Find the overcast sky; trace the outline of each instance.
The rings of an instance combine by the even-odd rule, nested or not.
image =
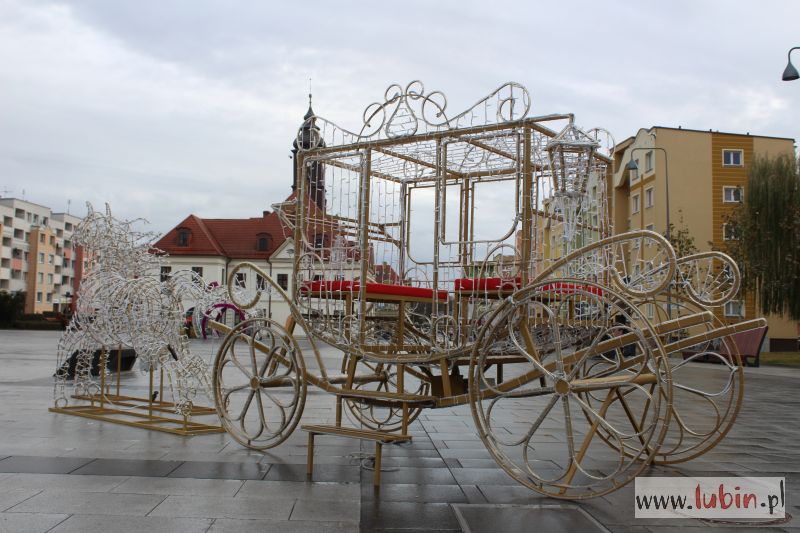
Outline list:
[[[382,96],[387,85],[421,79],[428,90],[439,89],[449,96],[449,110],[463,109],[507,80],[525,84],[533,96],[532,114],[574,112],[581,127],[604,126],[620,140],[654,124],[799,138],[800,82],[780,82],[788,48],[800,44],[800,1],[745,1],[597,2],[586,1],[454,2],[294,2],[181,0],[75,1],[0,0],[0,189],[11,189],[2,196],[22,197],[63,212],[71,198],[73,214],[85,214],[85,200],[101,205],[108,200],[118,216],[149,218],[155,231],[167,231],[190,213],[209,218],[256,216],[291,192],[291,143],[307,107],[308,78],[312,78],[315,113],[356,130],[364,107]]]

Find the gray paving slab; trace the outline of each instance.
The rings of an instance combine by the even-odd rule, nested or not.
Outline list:
[[[310,521],[318,522],[335,521],[343,522],[358,523],[360,519],[360,505],[357,501],[347,500],[314,500],[306,498],[297,499],[289,519],[291,520]]]
[[[358,533],[360,529],[358,523],[344,522],[326,522],[286,521],[223,519],[216,519],[207,533],[306,533],[312,531],[316,533]]]
[[[162,476],[166,476],[183,464],[177,461],[144,460],[130,459],[97,459],[75,470],[71,473],[79,475],[137,476],[157,477]]]
[[[167,476],[172,477],[207,479],[224,479],[249,480],[262,479],[267,473],[271,465],[255,463],[227,462],[201,462],[194,461],[190,462],[185,462],[170,472]]]
[[[74,492],[67,490],[45,490],[6,510],[6,512],[23,512],[32,513],[39,512],[77,514],[90,514],[124,516],[130,515],[137,516],[145,516],[164,500],[164,495],[152,495]]]
[[[282,499],[276,499],[267,504],[263,498],[203,496],[188,496],[170,495],[151,512],[150,516],[172,517],[205,518],[259,519],[274,520],[288,520],[296,501],[294,498]]]
[[[365,484],[361,492],[362,501],[372,500],[379,501],[394,501],[424,503],[431,502],[454,503],[467,503],[469,500],[463,487],[456,484],[445,485],[439,484],[403,484],[383,482],[378,488]]]
[[[62,522],[69,518],[70,515],[66,514],[38,513],[0,513],[0,532],[5,533],[44,533],[49,531]]]
[[[0,472],[27,473],[40,473],[63,474],[70,473],[94,460],[90,458],[39,457],[33,456],[12,456],[0,461]]]
[[[0,479],[0,487],[6,489],[10,488],[21,489],[57,489],[81,492],[109,492],[129,478],[122,476],[93,476],[89,475],[79,476],[64,474],[24,474],[20,473],[8,478]]]
[[[21,489],[7,488],[0,491],[0,511],[6,511],[20,503],[29,499],[42,492],[40,489]]]
[[[583,533],[609,533],[609,530],[576,505],[553,503],[549,504],[525,506],[505,504],[464,505],[454,504],[453,507],[462,530],[466,533],[474,533],[494,531],[523,531],[534,526],[538,529],[550,533],[571,533],[579,531]]]
[[[233,497],[238,493],[244,484],[243,480],[177,478],[165,477],[137,477],[128,477],[121,483],[114,487],[110,492],[119,493],[144,494],[179,495],[193,495],[222,496]]]
[[[201,533],[207,531],[212,523],[212,519],[192,518],[140,517],[123,517],[125,518],[91,515],[73,515],[50,531],[54,533],[143,533],[147,532],[154,533]]]
[[[337,500],[358,501],[361,491],[361,484],[357,483],[312,482],[272,481],[268,480],[260,481],[247,480],[236,494],[237,497],[245,497],[270,499],[283,498],[291,498],[317,500]]]
[[[358,482],[360,479],[360,470],[358,466],[329,465],[325,464],[314,464],[312,480],[316,481],[331,482]],[[272,466],[264,479],[278,481],[305,481],[307,478],[305,461],[303,464],[277,464]]]

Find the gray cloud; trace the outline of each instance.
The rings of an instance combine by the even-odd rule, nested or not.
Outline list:
[[[444,90],[453,109],[464,108],[507,79],[523,83],[533,92],[533,113],[574,112],[581,126],[605,126],[620,140],[652,124],[797,137],[799,85],[779,81],[788,48],[797,44],[794,23],[800,14],[797,2],[775,1],[756,5],[721,1],[644,3],[575,1],[486,3],[482,2],[323,2],[283,3],[238,1],[35,2],[0,0],[0,184],[36,202],[62,209],[71,197],[75,213],[83,201],[110,202],[121,216],[148,218],[156,231],[167,230],[191,212],[208,217],[253,216],[288,194],[291,181],[290,145],[306,106],[307,78],[312,77],[316,112],[346,127],[355,128],[364,106],[381,97],[387,84],[421,78],[427,88]]]

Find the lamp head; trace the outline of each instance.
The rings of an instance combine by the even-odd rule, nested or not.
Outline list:
[[[800,76],[797,70],[793,65],[790,60],[789,60],[785,69],[782,76],[782,81],[790,81],[797,80]]]
[[[632,159],[627,163],[625,168],[630,171],[638,171],[638,166],[635,160],[633,159]]]

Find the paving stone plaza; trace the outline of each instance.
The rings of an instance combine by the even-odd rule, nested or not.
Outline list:
[[[609,495],[576,504],[540,497],[510,478],[494,463],[477,436],[468,406],[424,412],[412,427],[413,443],[384,447],[382,486],[376,491],[372,484],[373,474],[363,456],[372,453],[373,444],[327,435],[316,443],[314,482],[306,481],[306,434],[299,431],[270,453],[260,454],[244,449],[225,434],[184,437],[52,413],[47,410],[52,404],[54,354],[59,332],[28,332],[0,331],[0,359],[3,368],[0,391],[0,531],[45,532],[100,532],[305,531],[328,532],[363,531],[596,531],[669,533],[695,528],[748,531],[761,528],[687,520],[634,519],[633,484]],[[710,453],[678,467],[652,467],[645,475],[673,476],[786,476],[788,513],[800,515],[800,506],[793,497],[795,482],[800,479],[797,370],[764,367],[746,369],[745,403],[732,432]],[[330,423],[333,417],[334,398],[311,388],[302,423]],[[122,385],[128,391],[147,392],[147,375],[134,371],[123,374]],[[193,340],[191,348],[211,359],[216,343]],[[776,531],[800,530],[797,520],[769,527]],[[697,363],[696,376],[701,380],[708,367]],[[335,362],[339,356],[331,348],[323,354]],[[564,446],[555,435],[551,447]]]

